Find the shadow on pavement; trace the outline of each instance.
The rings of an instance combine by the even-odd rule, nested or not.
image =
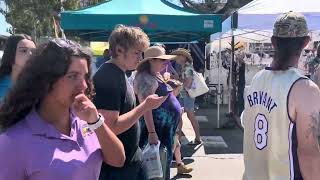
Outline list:
[[[188,145],[184,144],[181,149],[183,157],[190,157],[196,154],[198,154],[197,151],[203,151],[204,148],[204,154],[243,154],[243,131],[236,125],[232,126],[222,127],[229,119],[227,115],[228,107],[223,105],[220,109],[220,128],[217,128],[217,111],[216,107],[202,108],[196,111],[196,116],[204,116],[209,120],[205,122],[199,122],[201,136],[207,138],[212,138],[212,141],[204,141],[204,143],[200,145]]]
[[[185,165],[186,165],[190,164],[194,162],[194,159],[190,158],[184,158],[183,161]]]
[[[186,165],[190,164],[194,162],[194,159],[192,158],[183,158],[183,160],[182,160],[185,165]],[[173,161],[171,165],[171,168],[176,168],[176,161]]]
[[[186,179],[191,179],[192,177],[192,175],[188,174],[179,174],[175,175],[172,179],[171,177],[171,180]]]

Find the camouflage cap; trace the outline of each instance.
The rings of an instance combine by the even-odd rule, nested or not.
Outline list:
[[[291,11],[280,15],[279,15],[275,22],[273,32],[273,36],[286,38],[303,37],[308,36],[308,29],[306,20],[304,16],[300,13],[299,13]]]

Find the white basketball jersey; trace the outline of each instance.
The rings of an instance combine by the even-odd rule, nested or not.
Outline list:
[[[297,157],[297,143],[295,123],[290,120],[288,113],[288,96],[292,86],[298,80],[306,77],[300,74],[296,68],[291,68],[285,71],[274,71],[266,69],[257,73],[253,79],[251,85],[245,95],[245,109],[242,115],[242,120],[244,127],[244,155],[245,171],[242,180],[302,180]]]

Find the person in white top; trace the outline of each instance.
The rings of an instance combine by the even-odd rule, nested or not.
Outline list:
[[[245,95],[245,108],[242,115],[242,119],[244,126],[244,159],[245,169],[243,177],[244,180],[315,180],[320,178],[320,153],[319,149],[320,123],[320,91],[317,85],[298,71],[297,67],[300,55],[303,49],[310,40],[306,20],[302,14],[291,11],[280,15],[277,19],[274,25],[273,36],[271,40],[275,50],[275,56],[271,66],[257,73],[253,79],[251,84]]]

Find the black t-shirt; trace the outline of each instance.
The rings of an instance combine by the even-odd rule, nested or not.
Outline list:
[[[120,68],[115,65],[111,63],[104,63],[99,69],[93,77],[93,81],[96,93],[93,101],[97,108],[106,110],[119,111],[120,115],[124,114],[130,111],[135,107],[136,103],[134,92],[132,87],[128,81],[125,73]],[[124,146],[126,157],[125,167],[126,166],[131,163],[136,163],[137,161],[141,161],[141,150],[137,149],[139,144],[139,138],[140,134],[139,121],[129,129],[118,136]]]

